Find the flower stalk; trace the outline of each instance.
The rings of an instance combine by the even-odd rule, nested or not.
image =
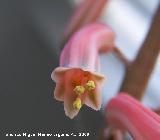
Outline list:
[[[122,85],[120,91],[122,91],[126,92],[134,97],[139,100],[141,100],[143,96],[149,80],[156,63],[156,61],[159,55],[160,49],[160,4],[153,19],[153,21],[151,27],[145,40],[135,60],[127,67],[125,77]]]

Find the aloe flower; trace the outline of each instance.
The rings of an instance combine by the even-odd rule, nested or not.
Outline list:
[[[100,64],[99,63],[99,53],[108,51],[114,47],[114,34],[110,28],[106,25],[98,23],[90,24],[85,26],[75,33],[64,47],[61,53],[60,58],[60,66],[55,69],[52,73],[51,77],[56,83],[54,94],[55,99],[59,101],[64,101],[64,107],[65,113],[68,117],[72,118],[77,115],[79,111],[84,104],[90,107],[95,110],[99,110],[101,106],[101,87],[103,82],[105,78],[102,74],[99,73]]]
[[[130,96],[121,93],[121,94],[111,100],[108,105],[106,109],[106,115],[107,121],[111,126],[118,127],[118,128],[128,130],[134,139],[135,140],[159,140],[160,138],[160,117],[155,113],[149,109],[140,104],[137,100],[134,99]]]
[[[103,11],[103,10],[106,5],[107,2],[108,4],[108,0],[83,0],[78,6],[75,10],[74,13],[68,23],[64,33],[64,42],[68,40],[68,39],[72,34],[83,26],[93,22],[97,21],[97,20],[100,16]]]

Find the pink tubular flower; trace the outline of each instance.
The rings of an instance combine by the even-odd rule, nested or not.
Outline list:
[[[56,87],[54,92],[54,96],[58,101],[64,101],[64,107],[65,113],[68,117],[72,118],[77,115],[79,111],[83,104],[85,104],[90,107],[96,110],[99,110],[101,106],[101,92],[100,92],[102,84],[104,80],[104,76],[98,73],[99,71],[99,53],[108,51],[114,47],[114,34],[111,29],[107,25],[96,23],[85,26],[73,35],[69,41],[65,46],[61,53],[60,60],[60,67],[56,68],[52,73],[51,77],[56,83]]]
[[[106,114],[107,122],[111,125],[115,127],[117,127],[121,129],[125,129],[128,130],[135,140],[159,140],[160,138],[160,118],[157,114],[146,108],[142,105],[136,100],[126,94],[122,94],[121,92],[121,94],[111,100],[106,108]]]
[[[68,24],[64,33],[64,37],[66,39],[64,39],[65,41],[68,40],[68,39],[72,34],[83,26],[90,23],[97,21],[97,20],[100,16],[105,6],[108,1],[109,0],[83,0],[80,4],[75,10],[74,14],[73,15],[68,23]]]

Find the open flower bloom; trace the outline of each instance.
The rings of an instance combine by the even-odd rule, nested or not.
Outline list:
[[[128,130],[135,140],[159,140],[160,138],[160,118],[157,114],[143,106],[143,105],[136,100],[126,94],[119,94],[118,96],[112,99],[109,103],[106,108],[106,115],[107,121],[111,126],[118,127],[118,128]]]
[[[101,106],[101,87],[104,80],[104,76],[99,73],[99,53],[108,51],[114,47],[114,34],[110,28],[106,25],[98,23],[90,24],[82,28],[72,36],[61,52],[60,61],[60,66],[53,71],[51,77],[56,83],[56,87],[54,93],[54,98],[60,101],[64,101],[64,107],[65,113],[68,117],[72,118],[76,116],[83,104],[85,104],[90,107],[96,110],[99,110]]]

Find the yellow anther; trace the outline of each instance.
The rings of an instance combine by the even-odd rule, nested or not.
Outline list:
[[[75,92],[79,95],[85,92],[85,88],[82,86],[76,86],[74,89]]]
[[[81,99],[80,98],[76,98],[76,99],[73,103],[73,107],[76,109],[80,110],[81,106],[82,108]]]
[[[95,85],[94,81],[90,80],[86,83],[86,87],[89,91],[95,89],[96,86]]]

